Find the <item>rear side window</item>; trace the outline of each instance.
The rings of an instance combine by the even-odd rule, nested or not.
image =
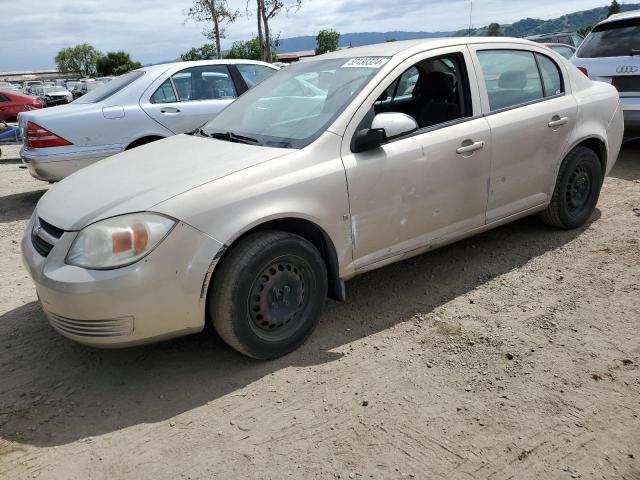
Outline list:
[[[235,65],[249,88],[251,88],[265,80],[275,73],[277,70],[262,65],[254,64],[237,64]]]
[[[544,95],[546,97],[562,94],[564,92],[561,74],[557,65],[554,61],[544,55],[538,54],[536,53],[535,55],[539,65],[543,83]]]
[[[152,103],[169,103],[176,102],[177,100],[173,86],[170,79],[166,79],[162,84],[155,92],[150,99]]]
[[[96,81],[95,85],[89,86],[85,83],[82,89],[84,91],[91,91],[89,93],[73,101],[73,103],[96,103],[104,100],[115,94],[117,92],[125,88],[133,82],[140,78],[145,74],[145,70],[135,70],[114,78],[112,81],[105,84],[98,84]]]
[[[477,52],[484,78],[489,100],[491,111],[501,110],[544,98],[543,86],[533,52],[517,50],[483,50]]]
[[[629,56],[640,53],[640,18],[635,19],[629,19],[610,22],[597,26],[593,30],[582,43],[577,53],[577,57],[586,58]]]

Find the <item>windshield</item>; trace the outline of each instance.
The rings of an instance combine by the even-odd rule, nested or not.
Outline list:
[[[203,127],[202,131],[206,135],[225,133],[231,128],[234,135],[248,137],[255,140],[257,144],[285,148],[302,148],[312,142],[321,135],[357,94],[389,59],[384,57],[360,57],[319,60],[299,63],[277,73],[244,94]]]
[[[78,103],[82,104],[91,103],[96,103],[104,100],[130,84],[137,79],[144,75],[145,71],[143,70],[135,70],[115,78],[111,81],[104,84],[96,82],[88,82],[87,87],[88,93],[77,99],[73,103]]]
[[[640,18],[636,18],[604,23],[603,25],[596,26],[593,30],[582,43],[576,57],[585,58],[614,57],[636,55],[640,54]]]

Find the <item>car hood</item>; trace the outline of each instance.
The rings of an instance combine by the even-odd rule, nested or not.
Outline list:
[[[154,205],[201,185],[266,161],[292,153],[295,150],[250,145],[182,134],[161,140],[115,155],[76,172],[51,188],[40,200],[36,208],[39,216],[52,225],[65,230],[79,230],[89,224],[102,219],[127,213],[151,210]]]

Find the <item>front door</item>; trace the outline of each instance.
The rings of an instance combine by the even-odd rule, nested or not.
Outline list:
[[[431,243],[484,225],[491,149],[490,133],[487,121],[479,115],[480,105],[477,88],[468,79],[474,77],[466,46],[426,53],[405,63],[373,92],[347,129],[343,146],[343,156],[348,184],[355,270],[367,269],[426,246]],[[356,131],[371,125],[371,117],[381,112],[400,112],[412,116],[418,124],[419,130],[374,149],[360,153],[352,153],[348,143]]]

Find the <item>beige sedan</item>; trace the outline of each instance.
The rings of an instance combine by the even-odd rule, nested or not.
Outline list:
[[[301,345],[317,324],[327,295],[344,301],[346,279],[529,215],[539,214],[544,222],[560,228],[574,228],[586,223],[595,208],[603,180],[615,162],[623,136],[623,118],[617,91],[610,85],[591,81],[558,54],[529,41],[501,38],[452,38],[390,43],[343,50],[288,67],[246,93],[198,131],[162,140],[115,156],[71,175],[43,195],[28,225],[22,244],[25,265],[34,279],[41,304],[52,326],[64,336],[88,345],[108,347],[132,345],[201,331],[209,320],[226,343],[246,355],[263,359],[281,356]]]

